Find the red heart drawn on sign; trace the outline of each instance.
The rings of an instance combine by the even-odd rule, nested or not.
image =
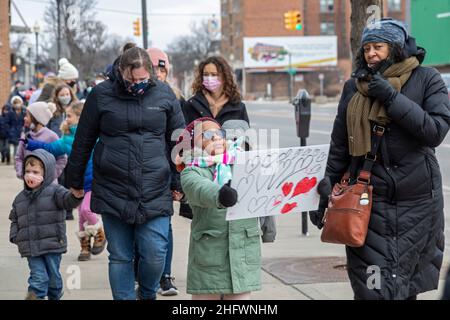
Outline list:
[[[289,204],[289,203],[284,205],[281,211],[282,214],[285,214],[291,211],[295,208],[297,207],[297,203],[293,203]]]
[[[282,191],[284,195],[284,196],[288,196],[292,190],[293,186],[294,186],[292,182],[288,183],[287,181],[282,187]]]
[[[316,177],[314,177],[310,179],[306,177],[299,182],[297,184],[294,190],[292,197],[294,197],[300,194],[308,193],[317,183],[317,181]]]

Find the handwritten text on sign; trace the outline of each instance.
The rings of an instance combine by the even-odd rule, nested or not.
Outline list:
[[[270,150],[263,150],[238,153],[236,162],[233,168],[233,177],[231,186],[238,191],[238,203],[227,210],[227,220],[231,220],[294,213],[305,211],[317,210],[319,202],[319,196],[317,192],[317,185],[324,176],[328,154],[329,145],[319,145],[315,146],[300,147]]]

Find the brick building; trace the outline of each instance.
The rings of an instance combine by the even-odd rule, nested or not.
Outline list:
[[[6,102],[9,96],[11,86],[10,83],[10,46],[9,37],[10,15],[10,1],[2,0],[0,3],[0,99],[1,107]]]
[[[338,44],[337,56],[338,60],[336,67],[319,67],[297,68],[293,89],[294,94],[301,88],[305,88],[314,95],[319,94],[319,73],[324,74],[324,94],[330,96],[339,94],[343,83],[351,74],[350,34],[351,28],[350,22],[351,10],[350,0],[283,0],[279,1],[267,0],[221,0],[221,15],[222,31],[221,52],[232,64],[236,71],[237,77],[242,86],[244,92],[248,98],[255,98],[267,96],[267,88],[270,83],[272,98],[284,98],[288,96],[290,77],[285,70],[258,70],[246,69],[243,75],[243,62],[244,58],[243,37],[319,36],[330,35],[336,35]],[[389,16],[401,20],[405,20],[408,0],[384,0],[384,16]],[[298,10],[302,13],[303,21],[303,30],[286,30],[284,24],[284,13],[290,10]],[[245,86],[241,84],[245,81]]]

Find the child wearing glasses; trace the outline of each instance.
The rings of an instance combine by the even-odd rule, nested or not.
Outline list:
[[[182,149],[176,162],[179,170],[183,169],[181,173],[181,182],[183,191],[193,209],[193,218],[191,226],[187,280],[187,293],[192,294],[192,300],[241,300],[250,299],[250,292],[261,289],[261,269],[260,232],[257,218],[246,219],[231,221],[226,221],[226,208],[234,206],[239,198],[236,190],[230,187],[232,175],[231,167],[242,140],[226,142],[226,133],[213,118],[200,118],[189,124],[178,140],[178,150]]]

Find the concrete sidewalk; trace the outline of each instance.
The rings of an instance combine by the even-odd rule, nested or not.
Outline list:
[[[350,300],[354,298],[345,272],[340,264],[344,261],[345,251],[343,246],[320,243],[320,232],[310,224],[310,234],[307,238],[300,235],[301,225],[300,215],[288,215],[277,218],[277,237],[275,242],[261,245],[264,264],[262,274],[262,290],[252,294],[252,299],[277,300],[298,300],[323,299]],[[27,289],[28,267],[25,259],[20,258],[16,246],[9,243],[9,222],[8,217],[14,197],[22,189],[22,182],[16,178],[13,166],[0,165],[0,240],[0,300],[24,299]],[[77,262],[80,247],[75,234],[78,224],[77,220],[67,222],[69,247],[67,254],[63,255],[61,270],[65,283],[65,294],[63,299],[112,300],[108,279],[108,268],[107,251],[87,262]],[[158,299],[190,299],[190,295],[186,294],[187,255],[189,240],[190,221],[175,214],[172,220],[174,237],[174,250],[172,272],[180,294],[173,297],[158,297]],[[327,269],[318,265],[312,268],[309,273],[299,269],[299,265],[307,265],[308,261],[323,261],[329,267],[331,261],[331,274],[325,274]],[[66,283],[71,283],[73,272],[79,268],[81,272],[81,289],[69,290]],[[437,299],[441,295],[439,291],[432,291],[419,296],[419,299]],[[331,282],[322,283],[316,279],[326,279]],[[445,258],[448,262],[448,253]],[[439,286],[442,288],[443,280]],[[445,200],[450,201],[449,196]]]

